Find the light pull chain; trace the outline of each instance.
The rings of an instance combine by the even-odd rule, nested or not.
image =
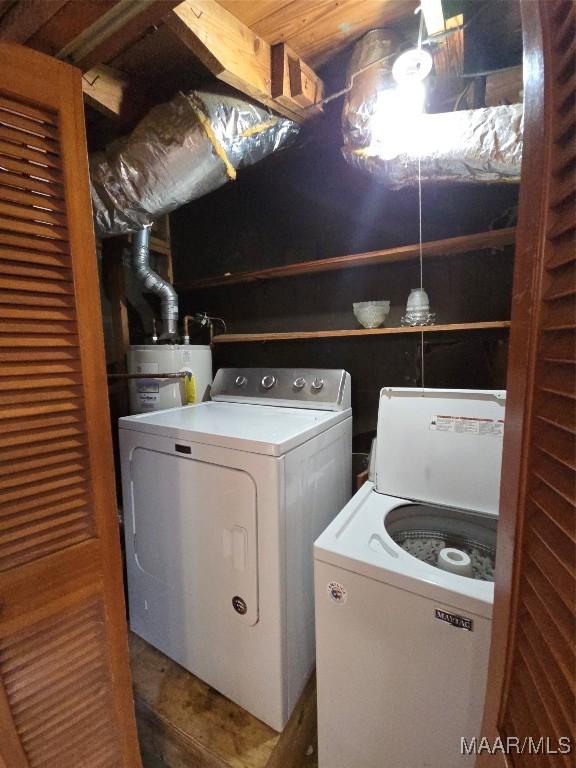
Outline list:
[[[418,155],[418,205],[419,227],[419,258],[420,280],[420,290],[423,291],[423,243],[422,220],[422,191],[421,168],[421,148],[419,148]],[[424,352],[424,332],[422,329],[421,334],[421,387],[425,388]],[[424,19],[424,15],[421,6],[419,9],[420,16],[419,23],[418,43],[417,45],[419,51],[422,47],[422,43]]]
[[[421,154],[419,151],[418,158],[418,203],[419,225],[419,257],[420,279],[420,290],[423,291],[423,236],[422,213],[422,191],[421,168]],[[424,332],[422,329],[421,334],[421,387],[425,388],[424,344]]]

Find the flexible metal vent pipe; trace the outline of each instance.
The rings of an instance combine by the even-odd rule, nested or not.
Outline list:
[[[423,182],[446,183],[464,183],[519,182],[523,141],[523,104],[517,104],[432,114],[417,114],[402,118],[389,106],[389,114],[382,113],[387,104],[381,101],[381,95],[398,88],[391,73],[392,60],[398,44],[394,34],[384,28],[369,31],[357,44],[353,50],[348,73],[348,86],[342,120],[344,146],[342,150],[344,158],[353,166],[367,171],[392,189],[417,184],[419,175]]]
[[[91,188],[96,235],[101,238],[137,231],[186,203],[209,193],[236,177],[236,172],[259,161],[268,155],[290,144],[299,132],[299,125],[227,90],[215,86],[209,90],[179,93],[168,102],[154,107],[129,136],[112,143],[104,152],[95,153],[90,160]]]
[[[150,266],[150,253],[149,249],[150,227],[144,227],[133,234],[133,252],[132,265],[137,278],[142,282],[145,288],[158,295],[161,300],[161,316],[165,331],[160,335],[160,340],[173,341],[178,335],[178,299],[177,294],[173,286],[156,273]]]

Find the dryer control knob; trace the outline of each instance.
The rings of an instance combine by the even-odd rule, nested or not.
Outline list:
[[[276,384],[276,377],[272,375],[265,375],[262,379],[261,384],[264,389],[269,390]]]
[[[293,388],[298,391],[302,390],[305,386],[306,382],[305,378],[301,377],[297,377],[299,378],[296,378],[293,384]]]
[[[316,378],[312,383],[311,387],[313,392],[319,392],[324,386],[324,380],[320,378]]]
[[[236,377],[235,382],[235,386],[240,388],[246,385],[248,380],[246,376],[241,375]]]

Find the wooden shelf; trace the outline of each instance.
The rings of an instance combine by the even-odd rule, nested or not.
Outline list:
[[[419,259],[419,244],[414,244],[389,249],[303,262],[254,271],[248,271],[198,279],[177,285],[178,290],[195,290],[310,274]],[[423,243],[422,250],[424,258],[447,256],[476,250],[500,248],[513,244],[515,237],[515,228],[507,228],[447,239]]]
[[[292,332],[260,333],[238,334],[221,334],[213,337],[213,343],[217,344],[230,343],[241,343],[275,341],[288,341],[309,340],[342,337],[357,337],[402,334],[437,333],[485,330],[501,330],[510,328],[510,321],[490,321],[486,322],[461,323],[418,327],[394,327],[370,329],[354,329]]]

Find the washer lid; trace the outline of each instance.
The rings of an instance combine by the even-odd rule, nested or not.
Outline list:
[[[382,494],[454,507],[497,514],[498,508],[506,391],[478,390],[453,390],[398,388],[385,388],[381,391],[378,420],[376,463],[376,491]]]

